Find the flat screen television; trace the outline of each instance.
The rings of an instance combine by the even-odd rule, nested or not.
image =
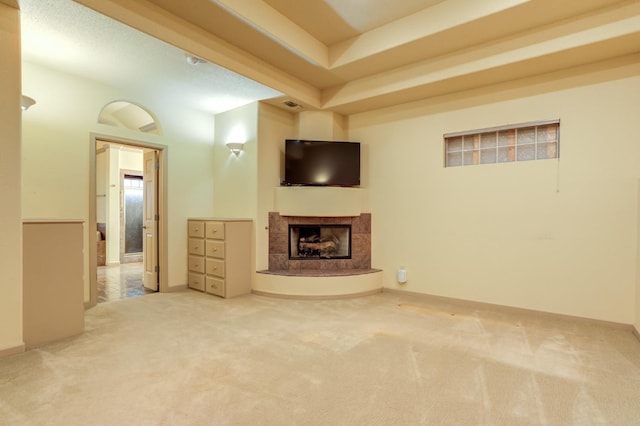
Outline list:
[[[303,140],[286,139],[285,144],[285,173],[283,185],[315,186],[340,186],[347,187],[360,185],[360,142],[346,142]]]

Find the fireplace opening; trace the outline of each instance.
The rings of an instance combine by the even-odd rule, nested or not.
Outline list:
[[[317,259],[351,259],[351,225],[289,225],[289,259],[294,260]]]

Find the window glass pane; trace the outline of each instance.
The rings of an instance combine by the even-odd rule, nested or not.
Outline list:
[[[464,136],[463,149],[465,150],[469,150],[474,148],[474,136],[476,135],[467,135],[469,136]]]
[[[486,164],[487,163],[495,163],[496,161],[496,149],[494,148],[492,149],[485,149],[480,151],[480,163]]]
[[[547,143],[538,143],[537,154],[537,159],[542,159],[557,158],[557,142],[549,142]]]
[[[558,123],[554,124],[551,124],[543,126],[538,126],[538,142],[553,141],[557,141],[557,137]]]
[[[535,143],[535,127],[524,128],[518,129],[517,134],[517,145],[527,144],[531,144]]]
[[[142,177],[131,177],[127,176],[124,180],[123,186],[124,188],[141,189],[143,181],[142,182]]]
[[[481,135],[481,148],[492,148],[496,147],[497,141],[497,137],[495,132],[490,132],[492,133],[485,133]]]
[[[515,145],[515,130],[511,129],[512,130],[508,130],[500,131],[498,134],[498,145],[501,146],[506,146]]]
[[[462,154],[463,153],[460,152],[456,153],[448,153],[447,156],[447,167],[452,167],[461,166],[462,164]]]
[[[535,145],[524,145],[520,146],[519,144],[517,152],[517,161],[523,161],[534,160],[535,158]]]
[[[515,150],[514,148],[504,147],[500,147],[502,148],[498,148],[498,162],[507,162],[514,161],[514,156]]]
[[[462,137],[456,137],[454,138],[450,138],[446,139],[446,142],[447,152],[454,152],[461,151],[462,149]]]
[[[474,161],[474,151],[465,151],[464,153],[463,162],[464,160],[464,165],[471,165],[475,164]]]

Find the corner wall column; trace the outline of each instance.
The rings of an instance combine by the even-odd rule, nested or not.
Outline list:
[[[21,77],[20,18],[19,10],[0,2],[0,76],[0,92],[2,96],[0,103],[0,142],[2,146],[2,153],[0,157],[0,195],[2,199],[0,206],[0,279],[0,357],[24,351],[23,335],[22,280],[22,225],[21,192]]]

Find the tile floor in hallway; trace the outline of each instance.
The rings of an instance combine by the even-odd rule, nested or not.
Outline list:
[[[105,266],[99,266],[97,269],[97,284],[98,296],[97,301],[99,303],[130,298],[152,293],[152,291],[145,289],[142,283],[143,267],[142,261],[134,263],[124,263],[119,265]]]

